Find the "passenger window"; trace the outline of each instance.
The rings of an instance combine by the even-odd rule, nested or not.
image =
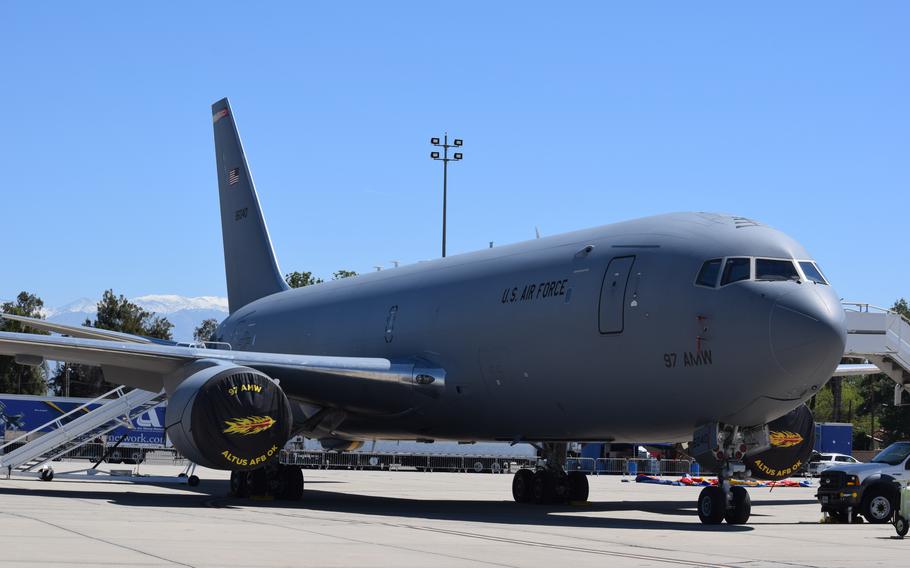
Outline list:
[[[756,280],[775,281],[785,281],[790,280],[795,281],[800,279],[799,275],[792,261],[786,260],[756,259]]]
[[[808,280],[820,284],[827,285],[828,283],[815,264],[807,261],[802,261],[799,263],[804,274]]]
[[[721,259],[713,259],[705,262],[702,267],[695,283],[702,286],[715,287],[717,283],[717,278],[720,271]]]
[[[750,279],[750,258],[728,258],[724,267],[721,286],[736,282]]]

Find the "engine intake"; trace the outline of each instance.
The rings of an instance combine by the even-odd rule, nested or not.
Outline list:
[[[175,447],[188,459],[199,465],[216,469],[233,470],[246,470],[258,468],[276,456],[290,437],[292,421],[290,407],[286,396],[278,384],[265,374],[250,368],[232,365],[215,365],[196,372],[180,383],[169,399],[165,418],[167,433]]]

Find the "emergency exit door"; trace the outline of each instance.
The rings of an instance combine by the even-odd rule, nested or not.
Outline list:
[[[601,334],[622,333],[624,325],[624,313],[626,290],[633,264],[636,256],[614,257],[610,262],[605,274],[601,289],[599,315],[599,328]]]

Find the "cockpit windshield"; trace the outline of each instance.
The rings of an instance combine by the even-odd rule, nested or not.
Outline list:
[[[827,285],[828,283],[815,263],[808,261],[800,261],[799,264],[807,280],[820,284]]]
[[[751,258],[727,258],[723,271],[721,286],[740,281],[750,279],[750,272]]]
[[[800,280],[800,276],[793,262],[789,260],[782,260],[757,258],[756,261],[756,270],[755,279],[761,281],[796,281]]]

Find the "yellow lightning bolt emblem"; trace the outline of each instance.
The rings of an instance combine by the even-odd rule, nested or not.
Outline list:
[[[269,416],[250,416],[245,418],[240,418],[225,420],[227,427],[223,432],[228,434],[251,435],[267,430],[276,423],[276,420]]]
[[[779,432],[771,432],[769,436],[772,446],[783,448],[791,447],[799,444],[803,442],[803,438],[800,434],[789,431],[781,431]]]

